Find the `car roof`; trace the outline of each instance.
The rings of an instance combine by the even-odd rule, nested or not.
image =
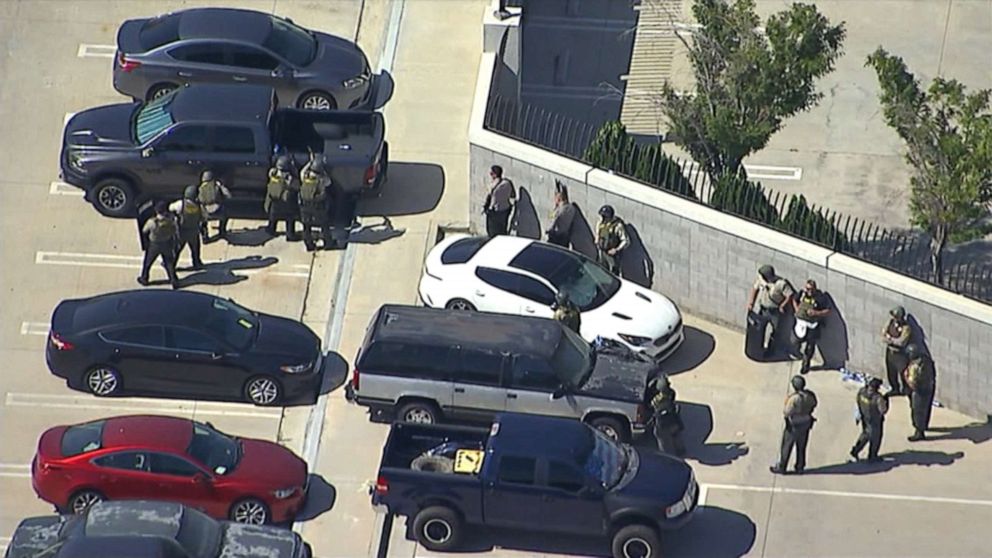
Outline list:
[[[180,530],[185,509],[182,504],[172,502],[150,501],[105,501],[93,506],[87,513],[83,531],[87,537],[100,537],[136,535],[175,538]]]
[[[272,28],[271,17],[267,14],[252,10],[221,8],[198,8],[181,11],[178,33],[180,40],[197,39],[221,39],[245,42],[260,45],[268,36]]]
[[[237,84],[194,84],[181,88],[169,105],[169,109],[175,122],[179,123],[189,121],[212,121],[227,124],[266,122],[275,103],[275,93],[273,88],[263,85]]]
[[[201,323],[205,312],[210,309],[213,302],[217,297],[203,293],[188,291],[176,291],[160,289],[126,291],[104,294],[89,298],[64,301],[67,307],[75,307],[72,329],[77,332],[110,326],[150,323],[166,325],[184,325]]]
[[[374,320],[374,330],[369,339],[377,341],[395,341],[491,349],[500,352],[511,351],[518,354],[526,354],[540,358],[550,358],[562,338],[561,327],[559,323],[549,319],[483,312],[473,312],[398,305],[384,305]]]
[[[106,419],[103,429],[101,441],[101,449],[113,449],[129,447],[138,447],[150,449],[166,450],[184,453],[189,446],[193,435],[192,421],[174,417],[146,415],[133,415]]]
[[[494,423],[500,424],[495,437],[503,453],[520,453],[524,455],[543,454],[551,456],[570,455],[577,460],[590,450],[591,430],[583,423],[574,419],[515,413],[501,413],[496,416]]]
[[[75,537],[67,540],[54,558],[92,558],[96,556],[103,558],[190,558],[188,554],[176,541],[160,537],[140,536],[110,536],[106,537]]]
[[[511,260],[524,249],[535,242],[533,239],[523,237],[504,235],[500,235],[492,238],[484,244],[472,258],[470,262],[476,265],[508,267]]]

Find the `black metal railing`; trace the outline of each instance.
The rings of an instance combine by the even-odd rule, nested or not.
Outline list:
[[[486,129],[615,173],[725,212],[730,213],[845,254],[986,303],[992,303],[992,266],[965,257],[955,258],[952,252],[944,256],[944,282],[937,283],[930,261],[930,237],[919,231],[892,231],[866,220],[844,215],[824,207],[808,204],[802,195],[777,193],[743,176],[714,184],[703,169],[693,161],[671,158],[652,146],[637,146],[626,151],[622,157],[606,157],[608,164],[592,162],[587,151],[597,135],[598,127],[538,107],[502,97],[491,92],[484,120]]]

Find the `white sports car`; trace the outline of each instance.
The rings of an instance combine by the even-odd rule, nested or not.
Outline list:
[[[428,307],[484,311],[552,318],[552,305],[559,290],[564,291],[581,310],[581,336],[590,342],[598,336],[618,341],[633,350],[659,360],[669,357],[685,341],[681,314],[673,302],[664,296],[613,275],[596,262],[579,253],[544,242],[513,236],[482,237],[453,234],[435,246],[428,254],[419,287],[420,299]]]

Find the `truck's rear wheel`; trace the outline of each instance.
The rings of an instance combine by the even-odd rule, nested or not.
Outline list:
[[[440,414],[435,405],[422,401],[412,401],[401,406],[398,411],[396,416],[399,421],[423,424],[436,424],[440,418]]]
[[[599,416],[588,421],[590,425],[597,429],[610,438],[619,442],[630,443],[630,434],[624,423],[620,420],[616,418],[607,416]]]
[[[415,516],[413,525],[415,537],[420,544],[431,551],[450,551],[457,547],[461,535],[462,523],[460,516],[454,511],[444,506],[432,506],[422,510]]]
[[[628,525],[617,532],[614,536],[612,542],[612,554],[614,558],[657,558],[661,557],[660,544],[660,539],[656,530],[646,525]]]

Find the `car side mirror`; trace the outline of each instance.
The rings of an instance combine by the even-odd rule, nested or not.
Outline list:
[[[153,147],[148,147],[141,150],[141,157],[144,158],[148,158],[152,156],[155,152]]]
[[[550,396],[552,400],[556,400],[560,399],[566,395],[567,391],[565,386],[560,386],[554,390]]]
[[[206,426],[207,426],[212,429],[216,429],[212,422],[208,421],[205,422]]]
[[[208,484],[210,480],[208,476],[201,472],[197,472],[192,478],[193,483],[197,484],[202,485]]]

